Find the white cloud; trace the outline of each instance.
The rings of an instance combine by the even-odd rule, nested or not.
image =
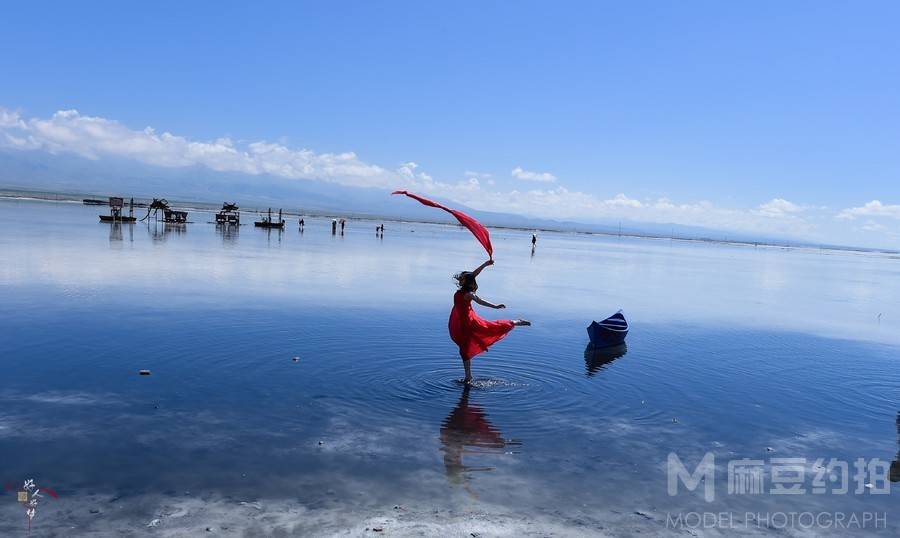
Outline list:
[[[882,232],[887,230],[887,227],[881,224],[875,222],[869,219],[860,229],[873,232]]]
[[[781,198],[775,198],[761,205],[757,208],[761,215],[772,217],[782,217],[796,214],[805,210],[805,207],[791,202]]]
[[[855,207],[842,210],[836,217],[842,219],[852,220],[858,217],[886,217],[900,220],[900,205],[890,205],[884,204],[878,200],[873,200],[860,207]]]
[[[294,179],[315,179],[361,186],[391,186],[395,184],[397,173],[362,161],[353,152],[337,153],[317,153],[308,149],[292,149],[282,144],[262,141],[251,143],[242,148],[237,147],[230,139],[222,138],[208,142],[198,142],[166,132],[158,133],[151,126],[141,130],[134,130],[114,120],[83,115],[75,110],[58,111],[48,119],[35,118],[24,120],[15,113],[0,109],[0,144],[17,149],[43,150],[52,153],[72,153],[94,160],[107,156],[133,159],[146,164],[167,167],[204,166],[213,170],[244,173],[252,175],[267,174]]]
[[[18,113],[10,111],[0,108],[0,128],[24,128],[25,126]]]
[[[429,186],[435,190],[422,192],[449,199],[479,210],[514,213],[555,220],[569,220],[587,222],[597,221],[626,220],[633,222],[694,226],[753,233],[800,236],[813,231],[811,224],[799,216],[794,215],[777,218],[761,214],[757,208],[745,209],[724,208],[707,201],[677,203],[665,198],[653,200],[638,200],[621,193],[611,198],[604,198],[559,186],[551,189],[515,190],[505,192],[489,190],[478,185],[437,183]]]
[[[557,177],[548,172],[536,172],[525,170],[521,167],[516,167],[511,171],[511,175],[517,179],[540,182],[553,182],[557,181]]]
[[[463,175],[468,178],[483,179],[488,179],[492,177],[492,174],[466,170]]]
[[[631,199],[624,194],[620,193],[612,199],[606,200],[602,203],[611,207],[621,207],[640,208],[644,205],[639,201],[635,199]]]

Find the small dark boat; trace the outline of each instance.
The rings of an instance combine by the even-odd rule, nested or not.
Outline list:
[[[600,322],[594,321],[587,327],[587,330],[591,344],[596,349],[619,345],[623,343],[628,332],[628,324],[621,310]]]
[[[188,212],[166,209],[164,212],[164,222],[167,224],[187,224]]]
[[[282,217],[282,211],[283,210],[279,209],[278,214],[278,219],[274,220],[272,216],[272,211],[269,207],[268,215],[262,218],[262,220],[254,222],[255,227],[283,229],[285,225],[285,222]]]
[[[263,220],[264,221],[258,221],[254,222],[255,227],[265,228],[269,228],[282,229],[286,226],[284,222],[271,222]]]
[[[240,225],[240,215],[239,208],[236,204],[224,202],[222,208],[216,215],[216,225],[233,225],[237,226]]]
[[[99,218],[101,222],[105,222],[109,223],[113,222],[132,223],[136,222],[136,217],[130,216],[122,216],[104,215],[100,215]]]
[[[110,197],[108,200],[108,204],[110,208],[110,215],[99,215],[100,222],[109,223],[132,223],[136,221],[136,219],[133,215],[134,202],[132,198],[129,204],[129,215],[123,215],[122,211],[125,205],[124,203],[124,199],[120,197]],[[83,203],[88,203],[87,198]]]
[[[185,211],[173,210],[166,199],[158,199],[154,198],[152,202],[148,206],[148,212],[140,221],[147,220],[153,214],[154,220],[158,223],[158,215],[161,210],[164,216],[163,222],[167,224],[175,224],[179,225],[187,223],[188,213]]]

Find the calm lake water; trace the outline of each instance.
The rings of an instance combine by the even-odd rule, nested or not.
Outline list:
[[[462,532],[455,522],[469,513],[498,517],[481,535],[503,534],[504,521],[524,521],[561,534],[686,533],[666,527],[668,515],[707,511],[752,512],[879,512],[887,525],[854,533],[896,534],[899,526],[896,494],[878,494],[879,483],[855,493],[854,460],[898,460],[900,380],[900,258],[886,255],[549,233],[542,233],[532,256],[529,232],[492,230],[497,263],[479,278],[481,297],[508,305],[507,311],[479,310],[485,318],[528,318],[534,326],[519,328],[472,363],[477,384],[468,391],[457,382],[463,369],[446,327],[455,287],[450,275],[483,262],[483,252],[467,232],[457,227],[387,222],[384,238],[376,238],[374,221],[349,220],[345,236],[331,236],[330,220],[308,218],[302,234],[292,219],[283,233],[255,229],[249,212],[238,232],[217,231],[212,214],[193,211],[185,228],[143,223],[115,227],[97,222],[103,206],[0,200],[0,479],[12,490],[28,477],[60,494],[43,500],[33,525],[51,535],[119,529],[160,534],[177,525],[177,516],[144,499],[196,500],[261,511],[276,502],[304,509],[303,523],[285,516],[227,532],[324,534],[379,516],[401,520],[404,510],[430,522],[424,533]],[[764,461],[765,491],[772,488],[777,458],[803,458],[805,495],[728,494],[727,462],[744,458]],[[618,358],[585,356],[586,325],[621,308],[631,324],[626,353]],[[667,494],[667,456],[674,452],[691,472],[707,451],[716,456],[715,499],[707,504],[702,489]],[[849,493],[839,494],[833,468],[826,475],[828,493],[812,494],[818,457],[849,462]],[[24,511],[8,490],[0,507],[0,535],[24,534]],[[739,532],[801,532],[772,525]],[[729,535],[729,531],[701,529],[698,534]]]

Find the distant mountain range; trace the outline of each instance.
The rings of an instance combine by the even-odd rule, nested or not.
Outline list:
[[[331,215],[357,216],[430,222],[452,222],[452,217],[444,213],[391,195],[385,190],[347,186],[315,180],[291,180],[269,175],[251,175],[214,171],[204,167],[167,168],[144,165],[129,160],[105,159],[96,161],[66,154],[54,155],[42,152],[0,150],[0,188],[17,191],[66,193],[75,198],[94,196],[103,197],[113,195],[143,199],[166,198],[170,200],[218,205],[224,201],[235,202],[245,208],[282,208],[292,212]],[[642,223],[628,220],[585,222],[561,221],[533,218],[514,214],[480,211],[447,201],[441,201],[470,214],[490,226],[502,227],[648,236],[797,245],[797,241],[788,241],[783,238],[753,236],[748,234],[675,224]]]

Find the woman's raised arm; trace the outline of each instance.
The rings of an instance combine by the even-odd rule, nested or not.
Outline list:
[[[473,276],[476,277],[480,274],[482,270],[488,266],[493,265],[494,263],[495,262],[491,259],[489,259],[482,264],[472,272]]]

